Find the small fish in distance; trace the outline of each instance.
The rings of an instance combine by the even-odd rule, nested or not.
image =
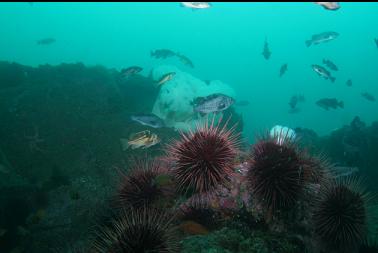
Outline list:
[[[340,9],[340,5],[339,2],[316,2],[314,3],[321,6],[325,9],[328,10],[335,11],[339,9]]]
[[[349,79],[348,81],[347,79],[346,85],[349,87],[351,87],[353,84],[351,79]]]
[[[189,8],[193,10],[204,9],[210,8],[213,6],[208,2],[181,2],[181,7]]]
[[[336,32],[328,31],[330,32],[325,32],[318,34],[313,35],[311,39],[305,42],[307,47],[311,46],[312,45],[316,45],[322,43],[331,41],[335,39],[340,35]]]
[[[338,71],[338,67],[330,60],[326,59],[323,59],[323,64],[325,65],[330,69],[334,71]]]
[[[338,99],[332,98],[325,98],[318,100],[316,103],[318,106],[328,111],[331,107],[331,109],[344,108],[344,103],[341,101],[336,100]]]
[[[264,48],[262,54],[266,60],[270,60],[269,59],[271,55],[271,52],[269,48],[269,43],[268,45],[267,39],[265,39],[264,46]]]
[[[151,51],[150,56],[153,57],[157,58],[158,59],[164,59],[175,56],[177,54],[171,50],[167,49],[158,49],[154,51]]]
[[[128,76],[134,75],[142,71],[144,69],[138,66],[132,66],[121,70],[121,74],[125,77],[130,77]]]
[[[371,94],[367,92],[365,92],[361,94],[365,99],[369,101],[374,102],[376,101],[375,97]]]
[[[331,82],[335,82],[336,79],[334,78],[328,70],[323,67],[319,65],[314,65],[316,64],[312,65],[312,68],[316,74],[317,73],[320,76],[327,80],[329,79]]]
[[[288,68],[288,64],[283,64],[280,69],[280,77],[282,77],[286,72]]]
[[[47,38],[39,40],[37,42],[38,45],[50,45],[56,42],[57,41],[53,38]]]

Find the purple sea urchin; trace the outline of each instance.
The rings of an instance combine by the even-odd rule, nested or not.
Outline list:
[[[181,139],[168,146],[167,156],[173,166],[172,171],[180,192],[208,193],[215,190],[220,186],[228,186],[233,172],[234,159],[237,157],[238,135],[233,133],[234,128],[226,129],[227,123],[220,127],[220,120],[216,126],[213,118],[210,124],[207,120],[203,127],[198,125],[196,131],[187,133],[181,133]]]

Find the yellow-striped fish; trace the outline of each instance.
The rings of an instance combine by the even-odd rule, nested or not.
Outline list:
[[[155,134],[147,130],[136,133],[134,134],[133,134],[127,139],[122,138],[120,139],[122,147],[122,150],[125,151],[130,148],[133,149],[143,148],[142,149],[148,148],[157,144],[160,142],[160,138]]]

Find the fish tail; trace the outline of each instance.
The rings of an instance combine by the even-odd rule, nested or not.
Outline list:
[[[308,40],[305,42],[307,47],[309,47],[312,43],[312,41],[310,40]]]
[[[345,102],[341,101],[338,103],[341,108],[344,108],[344,103]]]
[[[330,77],[331,82],[334,83],[336,79],[335,77]]]

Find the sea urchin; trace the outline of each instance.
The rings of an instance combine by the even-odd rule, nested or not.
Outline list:
[[[117,200],[121,207],[129,207],[138,208],[146,206],[152,206],[156,207],[159,205],[167,204],[172,198],[174,194],[174,188],[172,184],[172,178],[168,170],[160,163],[156,161],[147,161],[135,160],[129,170],[129,172],[122,177],[119,189]]]
[[[283,136],[277,139],[277,136],[269,136],[262,139],[253,146],[250,162],[250,167],[247,173],[247,183],[248,187],[251,191],[252,197],[255,199],[272,214],[276,211],[293,207],[298,200],[305,186],[305,179],[304,175],[307,169],[303,160],[304,154],[298,149],[294,140]]]
[[[168,212],[155,209],[140,208],[138,209],[128,209],[124,211],[120,218],[116,219],[111,226],[100,230],[98,237],[94,244],[94,252],[99,253],[142,253],[146,252],[161,253],[174,253],[179,252],[179,241],[177,237],[176,227],[173,225],[174,217]]]
[[[197,125],[197,129],[188,133],[181,133],[181,139],[168,146],[167,153],[167,157],[173,166],[172,171],[176,181],[177,186],[180,192],[207,193],[212,192],[220,186],[228,187],[233,171],[234,160],[237,155],[237,148],[239,143],[237,135],[233,133],[234,127],[228,130],[227,127],[227,122],[220,128],[220,120],[216,126],[213,118],[209,124],[208,119],[203,126]]]
[[[315,200],[314,207],[313,220],[315,232],[320,238],[324,242],[331,248],[339,250],[346,250],[350,253],[365,240],[368,230],[368,224],[371,214],[370,210],[372,197],[370,193],[363,188],[361,180],[351,177],[345,179],[341,179],[325,184],[321,189],[319,197]]]

